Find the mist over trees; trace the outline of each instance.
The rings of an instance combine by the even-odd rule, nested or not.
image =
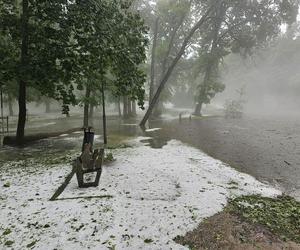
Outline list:
[[[236,91],[243,86],[245,87],[246,110],[252,113],[268,115],[269,114],[279,115],[286,114],[298,113],[299,98],[300,90],[299,79],[300,79],[298,67],[300,61],[299,48],[300,44],[299,29],[299,23],[297,22],[287,28],[286,32],[279,37],[270,47],[262,48],[258,50],[248,58],[244,59],[236,55],[232,55],[225,60],[225,65],[221,72],[221,79],[227,87],[223,94],[217,97],[215,103],[221,103],[230,98],[236,95]]]
[[[172,90],[176,89],[176,81],[171,77],[178,78],[182,75],[180,64],[191,62],[189,69],[193,72],[189,74],[189,84],[184,83],[186,91],[194,93],[195,103],[195,115],[201,115],[202,105],[209,103],[217,94],[226,88],[220,77],[220,69],[225,57],[231,54],[239,54],[244,57],[250,56],[259,48],[271,45],[281,33],[282,24],[290,25],[295,22],[298,12],[298,1],[194,1],[190,1],[137,1],[142,14],[146,19],[151,29],[152,50],[149,54],[150,76],[150,105],[140,125],[144,125],[151,115],[157,116],[162,112],[155,112],[161,102],[168,99]],[[171,87],[175,81],[175,88]]]

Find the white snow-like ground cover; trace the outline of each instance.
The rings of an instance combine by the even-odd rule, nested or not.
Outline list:
[[[4,244],[10,244],[15,249],[24,249],[28,247],[36,249],[149,249],[187,249],[175,243],[172,239],[193,229],[204,219],[222,210],[229,197],[245,194],[261,194],[265,196],[272,196],[279,195],[280,191],[258,181],[248,175],[237,172],[225,164],[212,158],[200,151],[178,141],[173,140],[161,149],[153,149],[140,142],[143,138],[139,138],[128,142],[132,147],[114,150],[113,154],[117,161],[110,165],[104,167],[99,188],[78,189],[75,176],[59,199],[80,197],[109,195],[113,198],[104,198],[72,199],[48,201],[70,170],[70,165],[42,166],[36,166],[35,162],[26,162],[26,168],[23,161],[7,163],[0,168],[0,249],[9,247]]]

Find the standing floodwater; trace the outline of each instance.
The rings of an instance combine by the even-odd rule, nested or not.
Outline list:
[[[280,185],[285,188],[285,191],[300,198],[299,190],[300,188],[300,117],[260,116],[247,116],[241,119],[228,119],[221,117],[194,118],[191,122],[187,119],[181,122],[164,122],[162,125],[164,129],[160,131],[162,135],[178,139],[197,147],[203,150],[210,155],[227,163],[233,167],[239,170],[253,175],[261,180],[265,180]]]

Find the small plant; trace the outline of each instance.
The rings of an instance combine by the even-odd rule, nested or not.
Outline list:
[[[107,153],[104,158],[104,163],[110,163],[115,161],[117,159],[114,158],[112,153],[110,152],[111,153]]]

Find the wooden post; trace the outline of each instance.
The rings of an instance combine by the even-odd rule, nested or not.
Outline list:
[[[9,133],[9,116],[7,116],[7,133]]]

